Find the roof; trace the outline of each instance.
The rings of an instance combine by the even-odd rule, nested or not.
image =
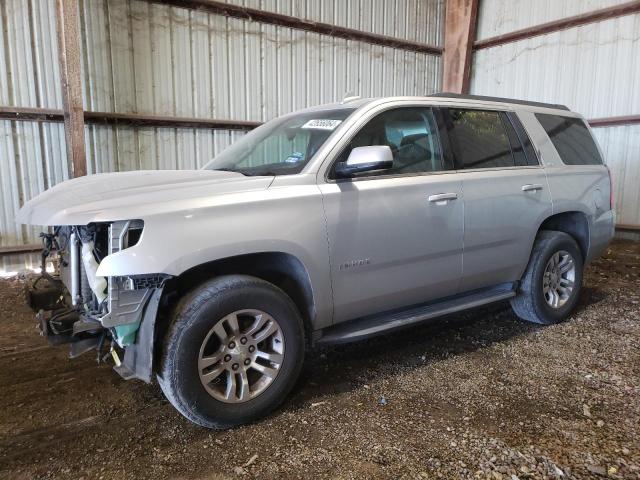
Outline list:
[[[564,105],[530,101],[498,97],[486,96],[463,94],[459,94],[447,92],[441,92],[430,95],[430,97],[449,98],[453,99],[472,100],[487,101],[494,102],[507,103],[554,109],[570,111],[568,107]]]
[[[464,103],[471,105],[475,104],[480,107],[490,104],[514,105],[520,105],[537,109],[552,109],[567,112],[567,116],[579,116],[564,105],[538,102],[507,98],[487,96],[459,94],[444,92],[419,97],[417,96],[394,96],[367,98],[352,97],[345,102],[331,103],[309,107],[298,111],[295,113],[318,111],[330,109],[341,109],[345,108],[356,109],[367,105],[378,104],[393,101],[405,101],[418,100],[422,101],[431,99],[448,102],[448,101]]]

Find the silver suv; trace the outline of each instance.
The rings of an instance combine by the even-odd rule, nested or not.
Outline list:
[[[141,171],[94,175],[64,182],[27,203],[19,214],[20,222],[54,227],[45,236],[45,254],[58,250],[61,274],[37,285],[30,298],[39,315],[43,332],[55,343],[70,342],[72,357],[95,348],[102,359],[110,352],[122,377],[158,381],[170,402],[189,420],[209,428],[227,428],[257,419],[277,408],[296,382],[308,347],[363,339],[450,313],[508,299],[518,318],[547,325],[566,319],[579,298],[584,265],[599,255],[612,239],[614,228],[610,176],[584,118],[562,106],[493,98],[441,94],[428,97],[361,99],[303,110],[273,120],[255,129],[198,171]]]

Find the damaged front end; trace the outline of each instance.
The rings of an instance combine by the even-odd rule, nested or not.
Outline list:
[[[135,378],[151,382],[155,322],[164,284],[170,276],[162,274],[101,277],[97,275],[98,266],[105,257],[135,245],[141,237],[144,225],[141,219],[108,223],[95,223],[84,226],[72,226],[56,227],[52,234],[44,234],[43,265],[54,250],[58,252],[59,276],[52,276],[42,269],[42,277],[36,280],[30,293],[30,305],[37,311],[41,332],[54,346],[69,342],[71,358],[96,349],[98,363],[111,357],[115,363],[115,370],[126,379]]]

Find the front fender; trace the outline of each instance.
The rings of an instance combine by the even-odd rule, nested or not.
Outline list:
[[[201,264],[247,254],[274,252],[287,253],[299,259],[308,271],[318,268],[327,261],[326,255],[326,238],[320,237],[302,247],[299,243],[283,239],[273,238],[266,238],[225,243],[195,238],[171,238],[164,241],[149,240],[150,234],[145,223],[145,229],[138,244],[105,257],[98,266],[97,275],[102,277],[154,274],[160,273],[177,276]]]
[[[321,196],[316,184],[270,190],[258,201],[201,208],[183,212],[142,218],[145,227],[137,244],[106,257],[100,263],[97,274],[104,277],[152,274],[165,274],[176,276],[205,263],[248,254],[279,252],[291,255],[299,260],[307,271],[316,303],[319,318],[331,318],[332,306],[327,236]]]

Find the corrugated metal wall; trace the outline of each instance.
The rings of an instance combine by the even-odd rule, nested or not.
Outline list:
[[[239,5],[349,28],[432,45],[441,45],[441,30],[444,2],[417,0],[229,0],[225,3]],[[423,28],[426,24],[430,28]]]
[[[307,106],[335,101],[351,90],[365,96],[429,93],[439,88],[440,57],[420,54],[306,32],[139,1],[113,0],[83,0],[86,99],[86,109],[97,111],[140,112],[191,117],[262,121]],[[192,168],[203,163],[234,138],[232,133],[166,129],[149,129],[136,136],[135,132],[99,127],[90,129],[93,146],[91,172],[132,168]],[[359,9],[360,2],[309,2],[309,18],[337,19],[352,18],[346,25],[350,28],[384,32],[391,35],[416,37],[416,2],[401,2],[414,7],[400,11],[402,15],[375,18],[362,12],[375,9]],[[291,14],[303,9],[305,3],[296,1],[297,8],[283,8],[293,2],[277,2],[280,13]],[[443,2],[430,2],[431,10],[440,12]],[[432,29],[434,38],[441,36],[437,21]],[[424,8],[423,20],[427,22],[429,10]]]
[[[590,119],[638,114],[640,110],[640,13],[603,21],[481,50],[475,52],[472,67],[471,93],[518,98],[564,104]],[[603,150],[606,162],[611,168],[616,188],[618,223],[640,225],[640,125],[594,128],[595,134]],[[569,0],[561,2],[546,0],[531,2],[524,0],[481,0],[478,23],[479,39],[569,16],[625,2],[606,0]]]
[[[83,59],[84,102],[86,110],[128,113],[148,113],[190,117],[263,121],[302,107],[340,100],[348,90],[363,96],[400,95],[424,95],[440,89],[441,57],[236,19],[137,0],[80,0]],[[55,28],[55,0],[1,0],[0,5],[0,106],[62,108]],[[62,124],[0,121],[0,180],[2,188],[2,207],[0,211],[0,246],[34,242],[37,231],[14,224],[14,213],[25,200],[69,177]],[[197,168],[244,133],[236,131],[171,128],[138,128],[91,125],[86,127],[86,148],[89,173],[159,168]],[[413,41],[442,45],[444,0],[250,0],[229,2]]]
[[[23,1],[0,1],[0,105],[52,108],[61,108],[62,103],[57,58],[57,43],[55,33],[55,14],[53,2],[37,0]],[[26,239],[33,239],[38,230],[16,225],[13,220],[14,213],[25,200],[41,192],[49,186],[68,178],[69,169],[67,163],[62,124],[0,121],[0,185],[2,189],[2,206],[0,214],[0,245],[22,244]]]
[[[630,0],[479,0],[480,4],[477,28],[477,40],[480,40],[508,33],[525,28],[593,11],[599,9],[626,3]]]
[[[611,170],[615,191],[615,199],[618,223],[623,224],[636,225],[640,224],[640,125],[629,125],[594,129],[595,135],[603,151],[605,159]]]
[[[87,94],[87,108],[93,110],[136,111],[261,121],[309,105],[334,101],[349,90],[356,91],[363,96],[430,91],[439,84],[438,57],[392,49],[279,27],[139,1],[113,0],[84,0],[84,12]],[[440,43],[440,23],[426,14],[442,15],[442,2],[398,1],[398,13],[388,12],[397,2],[364,1],[362,7],[359,1],[309,1],[305,2],[264,2],[278,6],[279,13],[292,14],[339,24],[355,29]],[[418,2],[423,5],[421,16],[416,18]]]

